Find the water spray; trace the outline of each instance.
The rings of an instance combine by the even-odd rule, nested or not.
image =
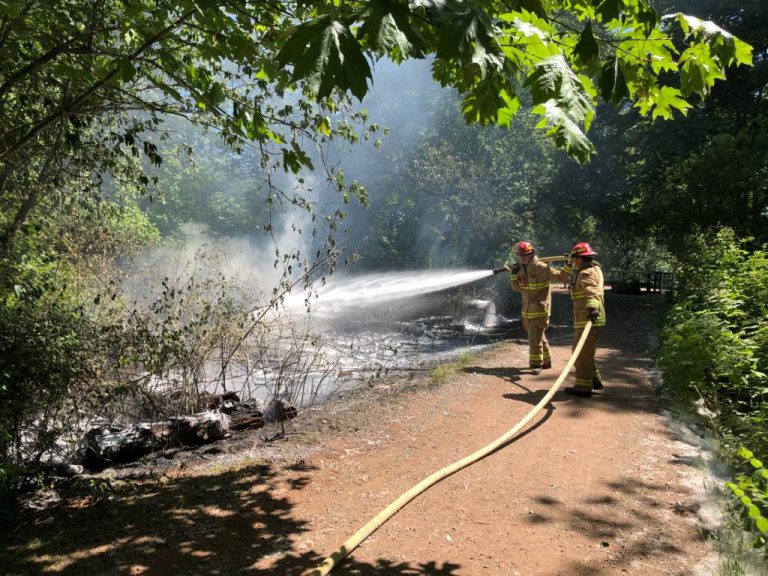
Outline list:
[[[316,313],[323,315],[333,315],[341,309],[355,306],[362,307],[380,304],[384,302],[423,295],[474,282],[491,276],[493,272],[489,270],[474,271],[470,270],[439,270],[437,271],[420,271],[367,274],[362,276],[338,277],[324,285],[315,289],[312,306]],[[305,307],[305,296],[301,294],[287,296],[285,303],[288,308],[299,310]]]
[[[492,276],[496,270],[448,270],[398,272],[367,274],[359,276],[337,277],[322,286],[315,288],[312,301],[315,312],[324,315],[333,315],[341,309],[356,306],[361,307],[380,304],[384,302],[428,294],[474,282]],[[301,294],[292,294],[286,298],[285,303],[289,309],[302,310],[306,305],[305,296]],[[543,257],[539,259],[545,262],[559,262],[568,260],[568,255]]]

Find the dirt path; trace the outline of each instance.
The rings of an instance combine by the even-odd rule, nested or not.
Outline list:
[[[513,341],[484,356],[441,386],[422,381],[380,386],[299,418],[291,437],[300,440],[265,447],[251,436],[229,444],[238,454],[209,454],[216,464],[191,464],[139,480],[120,482],[104,500],[82,499],[38,515],[13,531],[8,564],[11,574],[220,574],[293,575],[319,562],[392,500],[429,474],[477,450],[503,434],[543,396],[569,357],[570,330],[562,319],[552,330],[555,369],[533,377],[526,369],[526,347]],[[445,480],[418,497],[361,545],[332,574],[385,576],[692,574],[709,549],[695,517],[697,504],[685,481],[695,474],[695,451],[674,439],[659,411],[649,373],[648,349],[654,303],[652,298],[608,295],[609,326],[601,338],[598,358],[607,388],[590,399],[572,399],[559,393],[526,433],[496,453]],[[554,307],[567,310],[566,295],[556,295]]]

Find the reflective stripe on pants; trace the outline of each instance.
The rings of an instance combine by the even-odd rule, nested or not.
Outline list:
[[[550,347],[545,334],[546,326],[534,325],[527,323],[527,329],[529,345],[529,365],[532,367],[541,367],[544,363],[551,364],[551,356]]]
[[[579,389],[591,391],[593,380],[600,377],[599,371],[595,359],[596,345],[600,331],[600,327],[592,327],[581,351],[575,362],[575,387]],[[572,349],[574,349],[583,332],[583,328],[577,328],[574,333],[574,339]]]

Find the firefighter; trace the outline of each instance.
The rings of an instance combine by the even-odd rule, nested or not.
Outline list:
[[[574,272],[571,288],[574,322],[574,347],[579,340],[588,319],[593,321],[593,325],[582,349],[575,363],[575,386],[565,388],[564,393],[580,397],[591,397],[592,391],[603,389],[603,383],[595,359],[596,345],[599,334],[606,321],[604,298],[604,281],[600,266],[593,258],[598,255],[587,242],[580,242],[573,246],[570,253],[573,262]],[[563,270],[568,270],[571,266],[566,266]]]
[[[537,258],[533,245],[529,242],[521,241],[516,244],[514,250],[518,262],[509,267],[495,269],[494,274],[507,270],[511,273],[511,286],[513,290],[522,293],[522,324],[528,335],[529,347],[529,364],[532,374],[537,375],[544,369],[552,368],[550,347],[545,334],[549,322],[551,306],[551,296],[550,283],[557,280],[564,281],[570,278],[570,273],[553,267]]]

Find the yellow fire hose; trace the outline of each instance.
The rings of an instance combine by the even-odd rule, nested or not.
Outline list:
[[[470,465],[490,454],[505,444],[519,432],[550,400],[560,387],[581,351],[592,326],[592,322],[588,320],[582,334],[567,363],[555,383],[537,405],[532,408],[518,423],[503,435],[491,443],[470,455],[430,475],[404,493],[362,527],[319,565],[311,570],[304,572],[304,576],[326,576],[342,560],[348,555],[364,540],[406,504],[437,482]]]
[[[564,255],[562,256],[557,256],[543,257],[539,258],[540,261],[549,262],[554,262],[567,261],[569,257],[570,256]]]

